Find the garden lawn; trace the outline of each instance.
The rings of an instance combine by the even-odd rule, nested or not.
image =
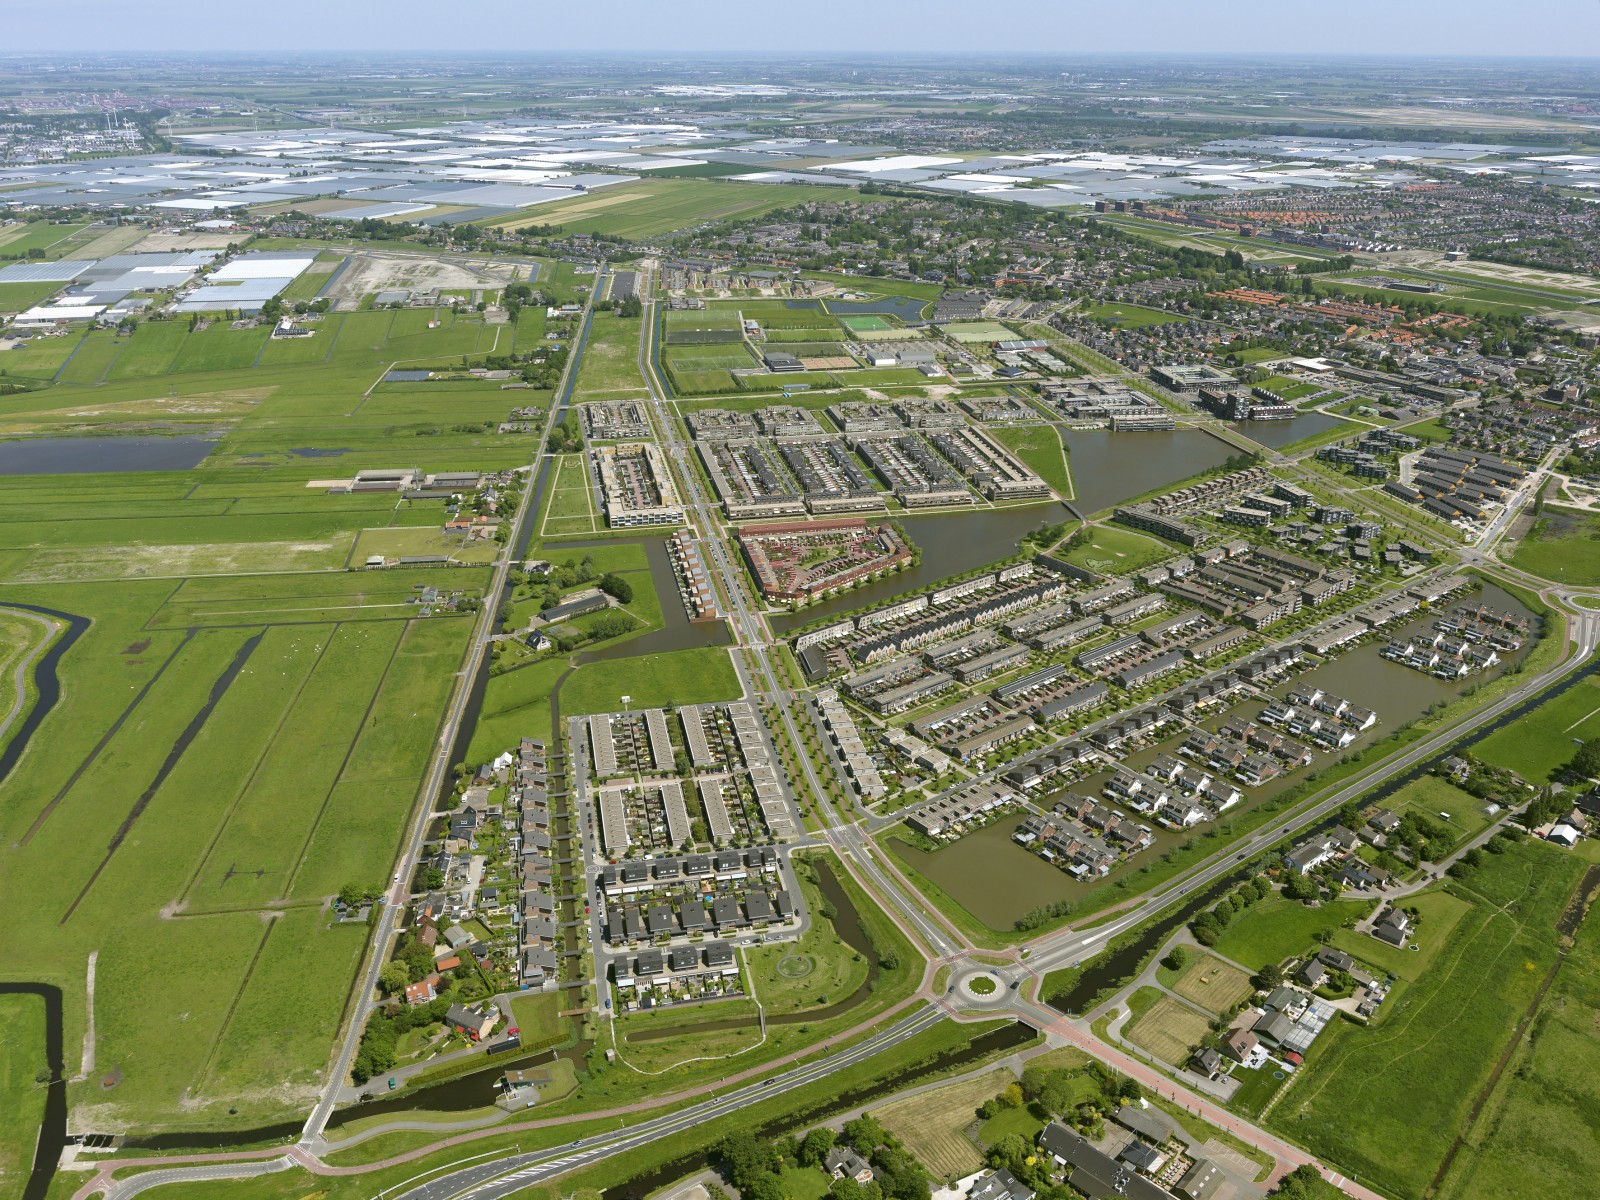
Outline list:
[[[1299,902],[1271,896],[1262,900],[1232,920],[1214,947],[1218,952],[1252,971],[1269,964],[1277,964],[1289,957],[1303,952],[1313,945],[1317,932],[1338,930],[1346,921],[1352,922],[1366,916],[1373,908],[1373,902],[1336,901],[1313,909]]]

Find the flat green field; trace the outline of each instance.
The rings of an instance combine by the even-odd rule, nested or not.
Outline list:
[[[1578,858],[1529,839],[1485,860],[1482,867],[1450,888],[1472,904],[1430,969],[1395,998],[1380,1022],[1365,1028],[1336,1020],[1308,1054],[1306,1065],[1271,1112],[1269,1123],[1345,1171],[1390,1195],[1411,1199],[1423,1196],[1475,1100],[1557,956],[1556,922],[1586,865]]]
[[[1126,1037],[1158,1058],[1175,1066],[1181,1066],[1187,1059],[1191,1048],[1202,1040],[1209,1030],[1209,1022],[1205,1016],[1169,996],[1158,994],[1125,1030]]]
[[[1172,991],[1214,1013],[1225,1013],[1251,994],[1250,978],[1247,973],[1208,954],[1193,955],[1191,960],[1168,986]]]
[[[1600,1169],[1600,1042],[1594,1035],[1600,1020],[1600,929],[1592,913],[1585,920],[1529,1035],[1519,1048],[1437,1193],[1441,1200],[1541,1200],[1548,1196],[1586,1194]],[[1566,1153],[1548,1153],[1552,1145],[1566,1146]]]
[[[645,385],[638,366],[642,322],[636,318],[619,318],[604,310],[593,313],[574,395],[575,400],[642,395]]]
[[[1314,909],[1296,901],[1282,899],[1274,896],[1263,900],[1232,920],[1214,947],[1218,952],[1253,971],[1267,964],[1276,964],[1311,947],[1318,932],[1337,930],[1344,922],[1365,916],[1373,909],[1373,902],[1333,902]]]
[[[1088,310],[1088,316],[1127,328],[1138,328],[1175,322],[1185,319],[1176,314],[1131,304],[1108,304],[1093,305]]]
[[[1017,455],[1031,469],[1062,497],[1069,499],[1074,497],[1066,448],[1055,426],[1042,424],[1037,426],[1005,427],[991,427],[990,432]]]
[[[1514,770],[1531,782],[1541,786],[1570,761],[1579,741],[1600,736],[1600,683],[1590,677],[1581,680],[1563,694],[1543,704],[1526,719],[1491,734],[1473,747],[1474,753],[1487,762]]]
[[[493,344],[502,331],[470,316],[406,312],[329,315],[309,340],[268,344],[269,329],[144,320],[130,339],[101,330],[40,339],[5,358],[4,369],[62,381],[0,400],[0,429],[11,435],[65,431],[201,433],[222,439],[196,469],[0,478],[0,600],[84,616],[89,626],[60,662],[61,697],[0,787],[0,909],[9,917],[13,950],[0,977],[42,980],[62,988],[71,1069],[86,1028],[85,966],[96,952],[96,1076],[68,1088],[74,1121],[113,1131],[239,1129],[301,1116],[320,1087],[368,931],[334,923],[324,902],[347,883],[379,888],[388,878],[461,663],[473,619],[441,612],[424,619],[413,599],[422,584],[479,598],[488,578],[482,566],[345,572],[353,549],[426,553],[444,520],[443,507],[377,494],[330,492],[326,483],[370,466],[482,471],[528,464],[531,441],[492,432],[512,408],[547,399],[478,381],[373,387],[392,360],[420,356],[446,364]],[[660,619],[654,589],[640,588],[642,623]],[[499,547],[481,542],[456,556],[493,558]]]
[[[590,663],[577,669],[562,687],[560,701],[563,716],[609,712],[621,708],[620,696],[630,695],[630,707],[639,708],[723,701],[739,698],[741,690],[728,650],[706,647]]]
[[[35,1078],[38,1072],[48,1070],[45,1048],[45,1005],[41,997],[25,995],[0,995],[0,1024],[7,1032],[0,1044],[0,1108],[8,1115],[0,1125],[0,1184],[9,1194],[20,1195],[32,1165],[36,1134],[44,1117],[46,1090]]]
[[[649,238],[709,221],[736,219],[751,220],[772,211],[816,198],[814,189],[801,185],[772,185],[719,180],[656,179],[597,190],[581,198],[541,205],[494,224],[512,228],[527,224],[556,224],[566,234],[583,233],[630,238]]]
[[[1099,573],[1124,574],[1139,570],[1171,556],[1172,548],[1156,539],[1112,525],[1102,524],[1088,529],[1080,542],[1064,554],[1065,560]]]

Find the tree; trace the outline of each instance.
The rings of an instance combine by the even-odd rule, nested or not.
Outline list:
[[[379,978],[380,985],[386,993],[394,994],[403,991],[411,981],[408,964],[399,960],[391,960],[381,968]]]
[[[1270,991],[1282,984],[1284,977],[1282,970],[1277,964],[1267,964],[1261,968],[1251,981],[1258,990]]]
[[[1600,738],[1592,738],[1583,742],[1569,763],[1568,768],[1571,773],[1582,778],[1593,778],[1600,775]]]
[[[1024,1101],[1023,1089],[1019,1083],[1013,1082],[1002,1091],[999,1098],[1006,1107],[1013,1108],[1021,1107]]]
[[[836,1138],[833,1131],[825,1127],[818,1127],[808,1132],[800,1144],[799,1162],[804,1166],[817,1167],[821,1165],[829,1152],[833,1149]]]
[[[623,576],[616,573],[606,573],[599,578],[598,585],[601,590],[613,596],[622,604],[629,604],[634,599],[634,592],[631,583]]]
[[[1162,965],[1168,969],[1175,972],[1183,969],[1189,959],[1186,948],[1180,945],[1174,947],[1162,961]]]

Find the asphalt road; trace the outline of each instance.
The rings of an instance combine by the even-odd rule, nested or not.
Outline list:
[[[823,1079],[837,1071],[871,1057],[914,1036],[945,1019],[942,1011],[926,1007],[868,1040],[767,1081],[746,1086],[685,1109],[617,1132],[581,1140],[563,1148],[513,1155],[466,1167],[393,1195],[393,1200],[497,1200],[526,1188],[734,1112],[758,1100],[763,1100]]]

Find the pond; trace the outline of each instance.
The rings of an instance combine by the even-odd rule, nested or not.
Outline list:
[[[14,476],[187,470],[199,465],[216,446],[217,439],[198,437],[153,437],[111,436],[74,438],[37,438],[0,442],[0,475]]]
[[[1343,426],[1353,433],[1362,427],[1321,412],[1307,412],[1286,420],[1230,422],[1230,426],[1251,439],[1271,448],[1277,448],[1324,432],[1337,426]]]
[[[1114,432],[1107,430],[1062,430],[1070,455],[1069,461],[1078,509],[1087,514],[1116,505],[1131,498],[1219,466],[1241,451],[1202,429],[1187,428],[1168,431]]]

